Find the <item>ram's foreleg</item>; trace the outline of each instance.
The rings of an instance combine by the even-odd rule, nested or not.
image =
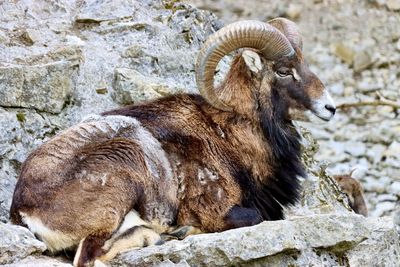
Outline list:
[[[256,209],[235,206],[231,208],[231,209],[228,213],[225,218],[226,228],[229,229],[250,226],[255,225],[263,221],[263,219],[259,213]]]
[[[174,228],[169,230],[169,231],[162,234],[161,233],[161,237],[163,241],[167,241],[176,239],[181,240],[187,237],[187,236],[199,234],[204,233],[199,228],[192,226],[179,226]]]
[[[99,262],[105,262],[110,260],[121,252],[131,249],[145,247],[151,245],[159,244],[163,243],[159,234],[147,223],[140,218],[137,212],[131,210],[125,217],[124,221],[115,233],[97,233],[88,236],[81,241],[78,247],[74,260],[74,266],[85,267],[96,265],[97,266]]]

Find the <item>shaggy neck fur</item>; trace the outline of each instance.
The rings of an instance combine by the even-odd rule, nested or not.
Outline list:
[[[255,208],[259,211],[264,220],[274,220],[283,219],[283,206],[295,204],[299,197],[300,185],[298,177],[305,177],[305,172],[304,167],[301,161],[301,154],[300,137],[288,115],[288,102],[278,89],[272,87],[265,90],[256,97],[257,105],[253,106],[253,114],[272,153],[272,158],[267,160],[273,163],[273,173],[260,179],[255,179],[254,175],[248,170],[243,169],[238,171],[235,175],[244,192],[248,192],[242,203],[243,206]],[[245,64],[242,60],[238,60],[233,64],[236,74],[236,84],[243,84],[247,81],[257,79],[250,79],[246,76],[243,81],[237,79],[245,75],[243,70],[241,75],[237,75],[239,69],[245,70]],[[250,85],[240,88],[240,92],[262,86],[262,83]],[[227,88],[231,88],[227,79],[228,84],[224,84]],[[260,184],[253,182],[262,180]],[[248,71],[246,75],[251,75]]]

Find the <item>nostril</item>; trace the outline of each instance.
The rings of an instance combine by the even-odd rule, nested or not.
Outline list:
[[[331,112],[333,114],[335,114],[336,110],[336,108],[334,106],[327,104],[326,103],[325,108]]]

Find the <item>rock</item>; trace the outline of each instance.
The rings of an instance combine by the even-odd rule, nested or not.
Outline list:
[[[387,148],[383,145],[379,144],[375,144],[367,150],[367,156],[371,158],[371,159],[375,164],[381,161],[382,159],[383,154],[386,149]]]
[[[119,103],[124,104],[131,104],[139,102],[144,100],[157,98],[163,96],[169,95],[173,93],[184,92],[186,89],[172,88],[161,80],[156,78],[151,78],[148,76],[143,75],[137,71],[130,69],[120,68],[116,70],[115,77],[115,83],[114,87],[115,91],[113,95],[114,99]]]
[[[337,83],[332,85],[328,88],[331,93],[335,95],[343,95],[344,91],[344,87],[343,83]]]
[[[371,229],[371,234],[370,238],[362,242],[347,254],[348,262],[349,266],[385,266],[396,267],[400,261],[400,247],[398,234],[392,220],[387,217],[382,218],[369,218],[367,221],[368,228]]]
[[[400,1],[398,0],[387,0],[386,5],[387,6],[389,10],[395,11],[399,11],[400,9]]]
[[[349,65],[351,65],[353,62],[354,57],[356,53],[353,49],[342,43],[334,43],[332,47],[332,52],[338,57],[342,60]]]
[[[384,177],[378,180],[369,176],[363,178],[364,182],[363,185],[365,191],[382,193],[386,192],[387,187],[390,183],[390,178],[385,179]]]
[[[395,158],[396,159],[400,159],[400,142],[394,141],[393,141],[384,153],[384,156],[389,157]]]
[[[291,19],[292,20],[297,20],[300,16],[302,12],[302,6],[300,5],[295,4],[291,3],[288,8],[286,12],[287,17]]]
[[[81,23],[94,22],[99,22],[103,21],[121,19],[125,18],[130,17],[135,13],[136,9],[136,5],[135,1],[123,0],[117,0],[119,1],[112,0],[100,1],[92,0],[90,1],[85,1],[83,7],[81,8],[79,13],[76,17],[76,21]]]
[[[294,218],[289,220],[264,222],[259,225],[212,234],[191,236],[182,241],[172,241],[162,246],[154,246],[122,254],[115,263],[121,266],[147,266],[168,259],[177,262],[184,260],[192,266],[222,266],[242,264],[253,260],[275,255],[284,251],[291,251],[300,254],[303,249],[324,247],[337,252],[342,252],[357,245],[369,236],[368,229],[363,226],[364,219],[356,215],[347,216],[331,215],[314,215]]]
[[[344,143],[344,151],[355,157],[360,157],[365,155],[367,150],[367,149],[364,143],[360,142],[346,142],[348,143]]]
[[[378,217],[382,216],[389,211],[394,210],[396,203],[397,202],[385,201],[384,202],[380,202],[375,206],[375,210],[369,215],[372,217]]]
[[[374,62],[370,54],[367,50],[363,50],[356,53],[355,54],[353,60],[353,68],[356,72],[360,72],[370,67]]]
[[[0,67],[0,78],[2,81],[0,84],[0,105],[4,107],[20,107],[29,108],[54,113],[60,112],[71,95],[73,90],[73,76],[77,66],[65,61],[29,66],[16,65],[4,67]]]
[[[389,192],[398,196],[400,196],[400,181],[394,181],[390,186],[388,190]]]
[[[22,259],[32,254],[40,254],[46,250],[46,246],[41,242],[37,240],[31,232],[27,229],[23,227],[19,226],[11,225],[0,222],[0,264],[4,264],[11,263],[18,260]]]
[[[10,166],[10,162],[2,160],[1,159],[0,164],[0,222],[8,222],[9,218],[9,211],[14,190],[16,184],[16,180],[15,178],[16,174],[14,166]]]
[[[70,267],[74,266],[70,263],[64,261],[66,260],[60,259],[56,259],[51,257],[41,256],[28,256],[28,257],[20,261],[14,263],[8,264],[3,265],[3,267]]]

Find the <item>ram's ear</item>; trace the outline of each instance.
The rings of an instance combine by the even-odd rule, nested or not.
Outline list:
[[[261,60],[259,56],[256,52],[249,50],[244,50],[242,54],[242,56],[245,62],[248,67],[252,72],[257,73],[262,70],[262,65]]]

